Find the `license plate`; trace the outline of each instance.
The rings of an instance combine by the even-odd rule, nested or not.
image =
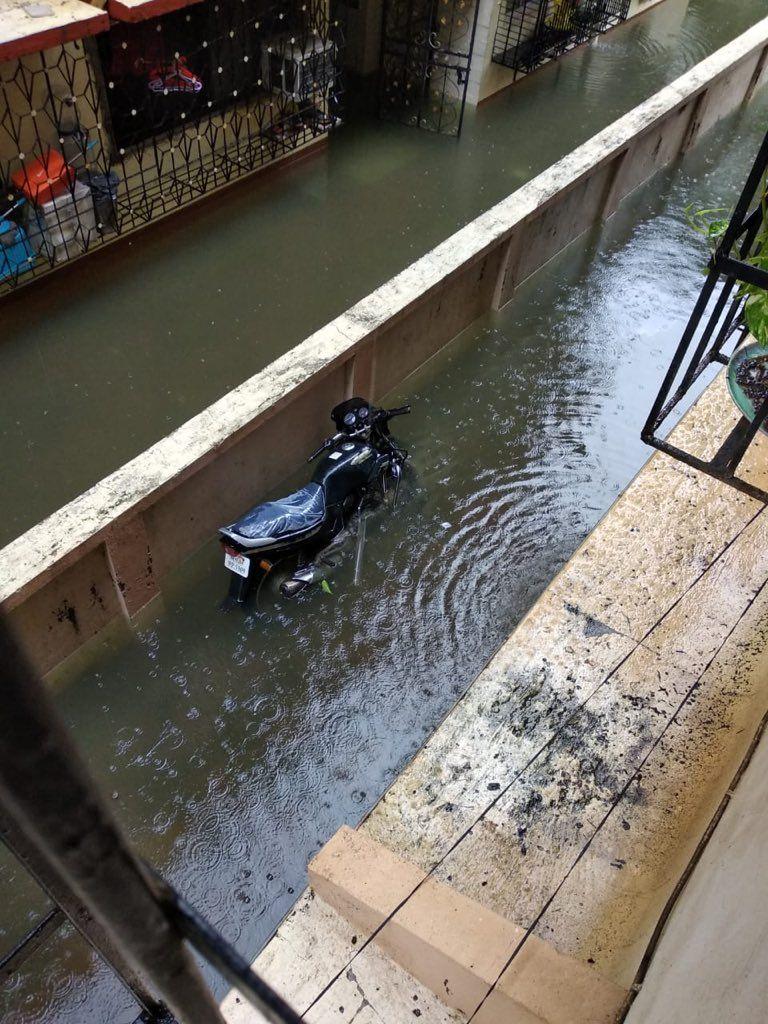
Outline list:
[[[243,577],[247,578],[249,574],[250,562],[246,556],[239,554],[232,554],[225,551],[224,559],[225,567],[237,574]]]

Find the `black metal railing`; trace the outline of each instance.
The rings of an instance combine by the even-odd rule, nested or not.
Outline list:
[[[0,618],[0,680],[4,699],[0,708],[0,838],[48,894],[55,907],[22,942],[2,960],[1,969],[5,979],[67,919],[75,926],[134,996],[144,1024],[224,1024],[221,1013],[190,952],[190,945],[273,1024],[300,1024],[301,1018],[249,965],[169,884],[137,857],[87,771],[42,682],[32,670],[5,622]]]
[[[630,0],[502,0],[493,44],[492,61],[515,70],[516,78],[525,75],[576,46],[593,38],[626,19],[629,11]]]
[[[38,923],[23,936],[12,949],[0,957],[0,986],[8,981],[20,970],[24,963],[54,935],[67,920],[61,908],[54,906],[45,913]]]
[[[762,501],[768,500],[768,492],[737,476],[736,472],[749,446],[768,416],[768,397],[755,410],[751,421],[742,417],[711,458],[706,459],[660,437],[659,433],[707,369],[718,364],[727,365],[732,354],[749,332],[745,319],[745,295],[740,285],[747,283],[768,291],[768,271],[750,261],[761,255],[762,245],[760,238],[766,217],[766,182],[768,178],[768,134],[766,134],[734,210],[710,260],[706,279],[651,409],[641,435],[646,443],[707,474],[730,484]]]
[[[138,24],[116,22],[103,34],[0,64],[0,293],[8,290],[287,155],[326,133],[338,122],[341,93],[340,54],[344,38],[333,0],[207,0]]]

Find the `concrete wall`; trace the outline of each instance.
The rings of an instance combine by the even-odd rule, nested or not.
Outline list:
[[[361,76],[373,75],[378,71],[380,64],[381,30],[382,24],[383,0],[358,0],[357,8],[350,6],[347,10],[347,33],[345,53],[344,57],[348,67]]]
[[[217,527],[257,501],[299,467],[326,430],[330,406],[355,392],[379,399],[486,310],[508,303],[519,283],[596,222],[612,213],[621,198],[696,140],[716,120],[748,100],[765,77],[768,37],[767,18],[526,184],[291,351],[0,551],[0,601],[41,672],[50,670],[118,616],[130,618],[158,593],[163,577],[216,532]]]

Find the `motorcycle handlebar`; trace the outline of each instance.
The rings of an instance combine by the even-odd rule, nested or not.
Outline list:
[[[338,441],[342,439],[345,435],[338,433],[328,439],[320,445],[316,451],[315,451],[308,457],[307,462],[310,463],[326,450]]]
[[[307,461],[309,464],[325,451],[344,438],[352,437],[366,429],[364,426],[358,430],[347,433],[341,432],[328,439],[321,445],[308,457]],[[399,416],[408,414],[412,411],[410,405],[404,405],[404,406],[389,410],[380,410],[376,416],[386,419],[390,419]]]
[[[403,415],[410,414],[411,410],[411,405],[404,405],[404,406],[389,410],[385,410],[385,414],[387,418],[391,418]]]

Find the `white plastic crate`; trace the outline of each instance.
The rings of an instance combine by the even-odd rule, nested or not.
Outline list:
[[[96,220],[91,192],[88,186],[79,181],[75,181],[71,189],[67,188],[63,193],[38,207],[37,219],[42,232],[42,241],[54,263],[61,262],[87,249],[92,237],[96,234]]]

